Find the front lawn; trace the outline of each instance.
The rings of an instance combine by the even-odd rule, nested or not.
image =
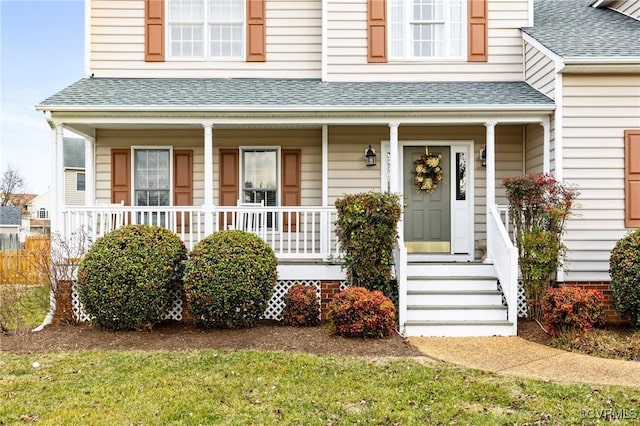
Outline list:
[[[381,359],[323,356],[263,351],[200,350],[167,352],[87,351],[40,353],[21,356],[0,351],[0,424],[34,422],[45,425],[83,424],[206,424],[257,425],[422,424],[571,424],[603,422],[615,417],[640,415],[640,391],[631,388],[581,385],[561,385],[496,375],[410,358]]]

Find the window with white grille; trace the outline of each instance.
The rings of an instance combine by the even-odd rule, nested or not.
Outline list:
[[[421,59],[430,58],[463,59],[466,51],[466,0],[389,0],[388,5],[389,27],[389,47],[390,57],[396,59]]]
[[[198,59],[239,59],[244,57],[245,41],[245,0],[168,0],[168,36],[169,56],[173,58]]]

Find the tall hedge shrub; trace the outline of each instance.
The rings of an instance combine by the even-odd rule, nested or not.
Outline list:
[[[271,247],[256,235],[238,230],[223,230],[215,233],[202,240],[193,248],[185,270],[185,292],[188,310],[197,325],[209,327],[225,327],[230,328],[254,326],[266,309],[277,279],[277,259]]]
[[[336,233],[341,249],[344,253],[344,264],[347,269],[348,285],[364,287],[370,290],[379,290],[389,297],[393,297],[394,291],[392,284],[393,249],[397,240],[397,226],[401,212],[399,195],[390,193],[376,193],[370,192],[347,195],[335,202],[338,215],[336,223]]]
[[[79,297],[86,313],[91,317],[93,322],[104,328],[113,329],[126,329],[147,328],[163,320],[172,297],[182,289],[182,278],[187,255],[186,247],[176,234],[163,227],[143,225],[127,225],[110,232],[95,241],[79,265],[77,289]]]
[[[616,311],[624,319],[629,320],[634,327],[640,328],[640,229],[637,229],[618,241],[611,253],[610,260],[610,273],[611,279],[612,295]]]

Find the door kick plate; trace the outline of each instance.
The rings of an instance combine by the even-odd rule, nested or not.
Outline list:
[[[451,249],[451,243],[448,241],[405,241],[405,246],[408,253],[450,253]]]

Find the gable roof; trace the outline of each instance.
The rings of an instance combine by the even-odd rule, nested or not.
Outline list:
[[[523,32],[534,38],[550,50],[562,57],[583,58],[610,58],[617,57],[640,58],[640,22],[630,17],[609,9],[598,9],[588,6],[593,0],[535,0],[534,13],[534,26],[521,29]]]
[[[486,107],[507,109],[516,106],[553,108],[553,101],[523,82],[324,82],[313,79],[220,79],[84,78],[43,101],[35,107],[40,110],[70,110],[93,111],[109,110],[180,111],[330,111],[353,110],[373,111],[451,108],[463,107],[469,109]]]
[[[85,139],[77,138],[63,137],[63,160],[65,168],[78,168],[85,169]]]

